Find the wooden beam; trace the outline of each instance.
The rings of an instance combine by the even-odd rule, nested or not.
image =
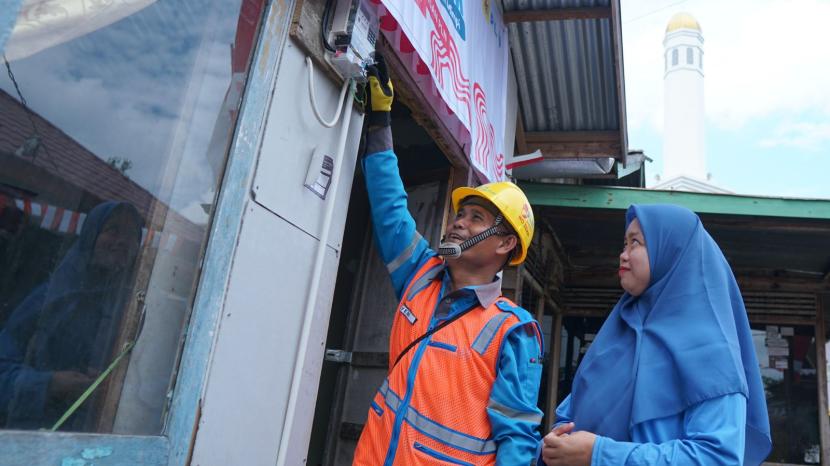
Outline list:
[[[545,158],[553,159],[576,158],[586,158],[609,157],[619,158],[623,155],[618,131],[570,131],[568,132],[524,132],[524,142],[527,152],[539,149]]]
[[[528,10],[517,10],[504,12],[503,17],[505,23],[527,22],[550,21],[596,19],[610,18],[612,13],[611,7],[586,7],[580,8],[574,7],[572,8],[542,9]]]
[[[609,157],[618,159],[621,155],[621,148],[618,142],[599,142],[595,143],[558,143],[528,144],[531,151],[539,149],[545,159],[580,159],[584,158],[589,159],[604,158]]]
[[[561,132],[529,132],[525,133],[525,137],[528,144],[541,143],[541,144],[590,143],[608,142],[615,143],[619,143],[619,132],[615,131],[563,131]]]
[[[325,1],[317,0],[298,0],[295,5],[288,36],[313,60],[315,67],[335,83],[338,88],[342,83],[342,79],[325,59],[325,52],[320,37],[321,19],[325,5]]]

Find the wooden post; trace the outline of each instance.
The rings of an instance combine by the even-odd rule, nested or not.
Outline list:
[[[555,316],[551,333],[552,343],[551,348],[550,365],[548,375],[548,403],[545,418],[547,422],[548,426],[542,426],[543,435],[547,433],[548,429],[556,419],[555,411],[558,404],[558,391],[559,373],[560,369],[559,365],[561,352],[561,343],[562,313],[557,310]]]
[[[816,306],[816,328],[815,342],[816,340],[817,366],[818,405],[821,454],[821,464],[824,466],[830,465],[830,411],[828,408],[827,385],[827,364],[825,350],[826,334],[824,316],[824,305],[827,298],[821,295],[817,295]]]

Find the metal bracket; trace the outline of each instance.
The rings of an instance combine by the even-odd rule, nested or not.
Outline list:
[[[326,349],[325,356],[325,360],[327,361],[339,363],[351,364],[352,358],[352,353],[347,351],[335,349]]]
[[[326,349],[324,361],[347,364],[357,367],[387,368],[389,361],[389,352],[352,352],[336,349]]]

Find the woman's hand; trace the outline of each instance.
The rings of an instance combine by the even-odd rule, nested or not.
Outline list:
[[[71,401],[78,398],[92,383],[96,379],[93,376],[74,371],[58,371],[53,372],[48,387],[48,392],[51,397]]]
[[[542,457],[547,466],[590,466],[593,447],[596,438],[595,434],[589,432],[581,431],[570,433],[574,427],[574,423],[569,423],[557,427],[544,437],[543,442]]]

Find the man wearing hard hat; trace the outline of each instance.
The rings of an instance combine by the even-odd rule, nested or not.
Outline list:
[[[502,296],[500,272],[506,264],[517,265],[524,261],[533,236],[534,220],[530,204],[520,189],[510,182],[489,183],[475,188],[458,188],[452,192],[452,204],[456,213],[437,252],[421,237],[407,208],[407,200],[392,147],[390,116],[393,93],[384,62],[380,58],[377,66],[371,68],[369,82],[370,104],[366,154],[363,163],[377,245],[400,301],[391,330],[388,375],[372,399],[366,423],[355,452],[354,464],[366,466],[432,464],[468,464],[527,465],[535,463],[541,439],[537,429],[543,416],[536,404],[542,369],[543,342],[539,325],[528,312]]]

